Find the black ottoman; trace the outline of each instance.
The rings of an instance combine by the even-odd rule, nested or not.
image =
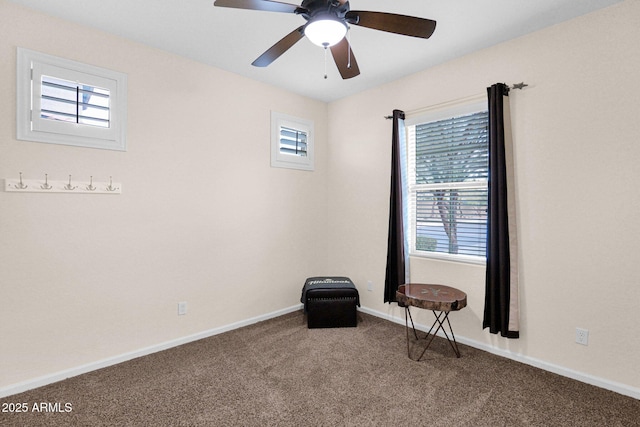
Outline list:
[[[304,311],[307,316],[308,328],[357,327],[357,321],[356,306],[360,306],[358,291],[352,281],[347,277],[326,277],[311,277],[306,280],[302,292],[301,301],[304,305]]]

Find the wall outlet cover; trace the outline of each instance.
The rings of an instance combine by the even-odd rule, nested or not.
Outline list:
[[[576,328],[576,343],[583,345],[588,345],[588,339],[589,331],[585,329],[581,328]]]
[[[187,303],[185,302],[179,302],[178,305],[178,315],[186,315],[187,311]]]

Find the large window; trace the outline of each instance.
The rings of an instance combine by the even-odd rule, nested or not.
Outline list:
[[[17,138],[23,140],[97,148],[119,150],[125,151],[126,145],[126,75],[113,71],[24,49],[18,48],[17,75]]]
[[[475,104],[407,119],[409,221],[407,233],[409,237],[411,254],[474,262],[485,261],[486,239],[488,160],[488,115],[485,104]]]

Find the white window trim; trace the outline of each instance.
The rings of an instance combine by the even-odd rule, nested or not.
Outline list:
[[[271,167],[294,169],[312,171],[314,170],[314,122],[309,120],[292,116],[282,113],[271,111]],[[285,127],[305,132],[307,135],[307,149],[306,156],[299,156],[282,153],[280,151],[280,127]]]
[[[123,151],[126,151],[127,85],[127,78],[126,74],[22,48],[17,48],[17,139],[29,141]],[[64,79],[109,89],[111,102],[110,127],[105,128],[41,119],[39,114],[40,98],[40,85],[33,85],[33,80],[40,80],[41,73]]]
[[[405,237],[408,241],[410,257],[440,260],[452,262],[482,265],[486,265],[486,257],[461,254],[452,254],[437,252],[417,251],[413,232],[416,228],[416,204],[415,199],[417,191],[432,186],[428,184],[419,184],[411,183],[411,177],[415,179],[416,163],[410,149],[410,130],[413,125],[447,119],[453,117],[476,113],[487,109],[487,100],[479,101],[483,97],[479,96],[464,100],[459,103],[448,103],[424,109],[405,118],[405,136],[408,177],[407,191],[408,195],[408,227],[405,227]],[[452,183],[448,187],[478,187],[478,183]]]

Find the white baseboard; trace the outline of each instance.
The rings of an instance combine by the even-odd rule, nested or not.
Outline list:
[[[460,343],[503,357],[510,359],[560,375],[615,392],[627,396],[640,400],[640,389],[624,384],[608,380],[553,364],[531,357],[491,346],[487,344],[456,335],[456,341]],[[359,310],[365,313],[391,321],[405,326],[405,319],[365,307],[361,307]],[[421,324],[416,323],[414,327],[424,332],[428,331],[429,327]],[[438,335],[444,337],[441,331]]]
[[[155,345],[101,360],[36,378],[19,383],[0,388],[0,398],[20,393],[79,375],[124,362],[191,342],[206,338],[276,317],[302,309],[302,303],[294,306],[216,328],[191,335],[168,341]]]
[[[191,342],[206,338],[276,317],[302,309],[302,303],[294,306],[195,334],[164,342],[159,344],[69,369],[0,388],[0,398],[20,393],[72,377],[124,362]],[[463,344],[548,371],[640,400],[640,389],[623,384],[607,380],[530,357],[490,346],[490,345],[463,337],[457,336],[456,340]],[[404,319],[362,306],[359,311],[403,325],[405,324]],[[415,323],[416,329],[426,332],[429,327]]]

